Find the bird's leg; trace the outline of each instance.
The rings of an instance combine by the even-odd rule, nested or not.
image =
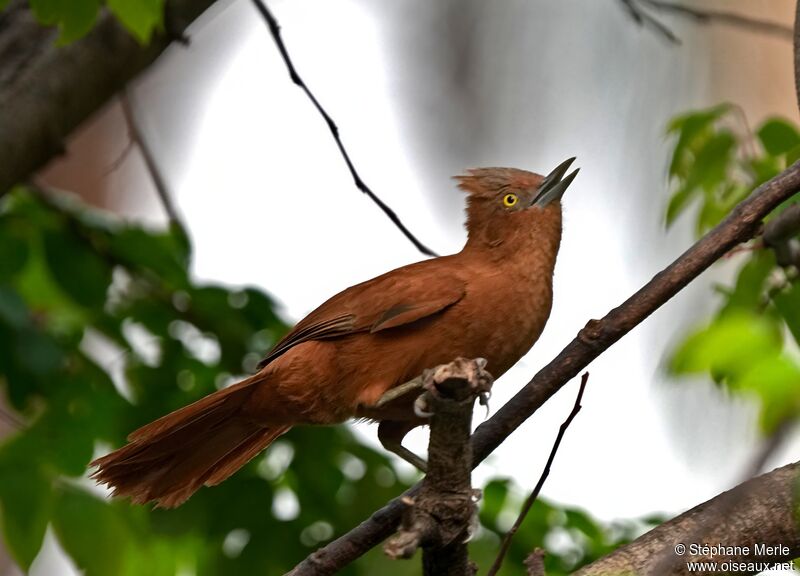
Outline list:
[[[392,388],[382,395],[374,405],[375,408],[380,408],[410,392],[416,390],[422,390],[423,386],[423,376],[419,376],[403,384],[401,384]]]
[[[414,421],[403,421],[385,420],[380,422],[378,429],[378,436],[379,440],[385,449],[395,454],[425,474],[427,470],[427,462],[422,458],[403,446],[402,441],[405,436],[410,430],[419,425],[419,423]]]

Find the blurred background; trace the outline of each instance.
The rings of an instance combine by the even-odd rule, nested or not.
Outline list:
[[[675,115],[729,101],[736,106],[725,121],[745,140],[769,117],[797,120],[790,42],[784,35],[651,10],[681,41],[676,44],[650,25],[638,25],[623,1],[611,0],[517,0],[495,4],[477,1],[295,0],[270,2],[297,69],[336,122],[360,175],[422,241],[440,254],[457,252],[465,241],[463,197],[450,178],[473,166],[512,166],[545,173],[571,155],[582,172],[565,197],[564,238],[556,269],[554,308],[548,326],[533,350],[494,386],[491,410],[503,404],[572,339],[583,325],[621,302],[694,242],[697,225],[687,213],[664,226],[672,191],[668,171],[675,144],[666,127]],[[186,392],[194,365],[169,366],[147,358],[169,338],[180,342],[208,373],[208,387],[247,372],[279,333],[340,289],[423,257],[355,186],[322,120],[289,77],[267,29],[249,1],[219,2],[189,30],[190,46],[174,46],[126,91],[134,122],[154,156],[192,244],[189,284],[215,286],[230,299],[255,288],[270,295],[263,315],[277,314],[266,332],[249,327],[250,346],[237,357],[241,370],[224,368],[225,337],[169,324],[171,337],[155,333],[142,319],[126,324],[123,352],[99,335],[83,335],[83,350],[115,380],[120,395],[132,401],[156,376]],[[639,532],[658,516],[671,517],[738,483],[764,441],[758,400],[717,387],[705,373],[679,379],[670,374],[667,358],[692,330],[720,306],[713,285],[733,281],[743,261],[734,256],[707,273],[592,364],[582,412],[568,432],[544,491],[539,516],[531,519],[530,539],[543,539],[564,572]],[[164,562],[164,574],[282,573],[321,544],[349,529],[417,476],[409,466],[381,453],[374,426],[356,423],[350,430],[295,430],[240,476],[254,479],[253,525],[238,526],[230,499],[252,494],[249,487],[205,489],[182,510],[138,518],[144,511],[122,511],[116,523],[162,537],[170,546],[142,545],[139,562]],[[112,103],[85,124],[71,140],[66,154],[37,175],[39,184],[66,190],[144,230],[163,231],[169,222],[119,102]],[[536,483],[559,425],[573,404],[577,382],[566,387],[474,472],[475,485],[487,488],[487,515],[475,549],[490,558],[499,531],[511,525],[521,496]],[[50,522],[43,550],[36,553],[29,574],[104,573],[68,547],[70,522]],[[791,26],[794,3],[788,0],[686,2],[697,8],[728,11]],[[351,569],[356,575],[377,569],[413,575],[418,564],[386,562],[377,551]],[[770,455],[765,469],[796,460],[799,446],[791,431]],[[342,517],[330,510],[347,506],[346,493],[367,477],[374,495]],[[428,431],[418,429],[406,441],[415,452],[424,453]],[[508,573],[534,544],[520,535]],[[198,519],[227,517],[214,506],[229,506],[230,517],[213,530]],[[80,479],[72,483],[94,499],[103,496]],[[20,574],[8,555],[0,574]],[[113,436],[95,446],[95,456],[111,447]],[[13,436],[16,427],[0,420],[0,433]],[[573,530],[579,516],[597,529]],[[282,553],[272,548],[280,533]],[[139,413],[125,424],[148,419]]]

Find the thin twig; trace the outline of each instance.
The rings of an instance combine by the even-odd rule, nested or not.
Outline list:
[[[105,177],[114,172],[124,163],[130,153],[133,149],[135,144],[133,139],[129,131],[128,139],[123,149],[104,171],[101,177]]]
[[[163,207],[171,224],[185,230],[177,211],[172,201],[168,187],[153,153],[139,128],[127,91],[123,90],[120,95],[120,102],[128,127],[131,139],[139,149]]]
[[[760,221],[778,206],[800,190],[800,162],[796,162],[779,175],[757,188],[731,211],[728,216],[634,294],[599,320],[591,320],[566,347],[508,402],[489,419],[478,427],[473,436],[473,468],[481,462],[567,382],[573,378],[591,362],[663,305],[735,246],[752,238],[760,230]],[[417,493],[418,484],[374,513],[364,522],[312,554],[292,571],[292,576],[334,574],[379,543],[395,531],[399,518],[407,507],[403,499]]]
[[[640,26],[648,26],[672,43],[678,45],[682,44],[680,38],[666,25],[644,8],[664,13],[668,13],[691,19],[700,24],[707,25],[715,23],[724,24],[755,32],[770,34],[782,38],[791,39],[793,35],[793,29],[780,23],[757,19],[726,11],[699,8],[661,0],[619,0],[636,24]]]
[[[779,23],[758,19],[727,11],[700,8],[661,0],[637,0],[641,3],[661,12],[667,12],[694,19],[699,24],[710,24],[715,23],[724,24],[755,32],[771,34],[791,40],[793,33],[792,28]]]
[[[683,43],[672,30],[639,6],[636,0],[620,0],[623,6],[636,24],[642,27],[649,26],[673,44],[679,45]]]
[[[499,572],[512,540],[537,498],[549,474],[554,460],[566,430],[582,408],[581,403],[589,375],[586,371],[582,376],[578,393],[572,409],[568,416],[561,425],[552,447],[545,466],[536,484],[524,504],[516,520],[503,539],[500,549],[486,576],[494,576]]]
[[[12,414],[4,408],[0,408],[0,420],[4,421],[8,424],[20,430],[23,430],[27,428],[27,424],[21,420],[17,418]]]
[[[287,69],[292,82],[302,90],[324,120],[327,125],[343,159],[347,166],[357,188],[371,199],[418,250],[425,255],[434,257],[438,255],[418,240],[402,222],[395,212],[368,187],[357,171],[341,139],[338,127],[331,117],[308,87],[297,71],[282,38],[280,27],[276,19],[263,0],[253,0],[255,6],[265,21]]]
[[[755,453],[746,469],[742,478],[742,482],[746,481],[760,474],[765,465],[770,458],[781,446],[787,438],[789,432],[796,423],[794,420],[787,418],[781,422],[773,432],[763,442],[759,450]]]

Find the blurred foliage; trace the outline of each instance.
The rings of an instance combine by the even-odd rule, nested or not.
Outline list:
[[[709,374],[716,383],[737,394],[747,394],[760,400],[760,420],[763,431],[768,434],[800,413],[800,286],[797,269],[777,267],[773,252],[755,240],[736,256],[741,262],[733,284],[716,287],[721,301],[718,310],[706,325],[688,335],[671,354],[668,368],[674,375]],[[675,187],[666,214],[667,226],[696,203],[695,229],[698,236],[717,224],[757,186],[775,176],[800,157],[800,130],[790,122],[777,118],[767,119],[752,134],[739,108],[725,104],[679,116],[670,123],[668,133],[676,139],[668,174]],[[786,207],[786,202],[769,217],[774,217]]]
[[[91,30],[95,23],[101,9],[105,7],[113,13],[130,33],[142,44],[147,44],[154,32],[161,29],[163,25],[165,0],[29,0],[30,7],[39,22],[46,26],[57,26],[60,31],[59,42],[63,44],[79,39]],[[0,10],[4,10],[10,0],[0,0]]]
[[[38,554],[48,525],[74,563],[89,576],[151,574],[175,575],[281,574],[326,541],[357,524],[408,486],[395,472],[387,455],[358,442],[346,427],[294,429],[225,483],[201,490],[179,509],[165,511],[108,499],[86,477],[86,466],[92,457],[124,443],[125,435],[139,426],[199,398],[250,371],[287,328],[275,313],[275,303],[260,290],[199,283],[189,276],[190,244],[182,230],[153,231],[121,222],[107,214],[85,208],[65,194],[52,195],[19,188],[0,201],[0,384],[8,409],[0,417],[20,424],[0,445],[0,505],[3,535],[10,552],[24,570]],[[576,566],[596,558],[634,536],[634,525],[603,527],[582,512],[538,501],[515,539],[503,573],[524,575],[523,559],[536,545],[548,549],[548,575],[566,574]],[[521,501],[507,480],[488,484],[480,516],[485,526],[472,545],[472,554],[481,566],[488,566],[496,554],[500,528],[508,528]],[[419,563],[388,561],[378,548],[343,573],[399,575],[419,573]]]
[[[574,508],[557,506],[540,498],[535,502],[513,539],[501,572],[505,575],[522,576],[526,574],[523,562],[535,547],[545,550],[545,569],[547,576],[565,576],[611,552],[618,547],[631,541],[661,522],[663,518],[655,516],[637,521],[622,521],[602,526],[584,511]],[[488,567],[494,558],[504,533],[512,525],[524,498],[508,479],[494,479],[484,487],[480,513],[482,536],[471,547],[470,556],[482,567]]]

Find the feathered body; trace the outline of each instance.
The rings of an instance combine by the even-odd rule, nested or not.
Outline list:
[[[407,265],[342,291],[313,311],[276,345],[255,375],[149,424],[131,434],[128,445],[94,462],[97,480],[112,485],[116,494],[129,495],[138,503],[153,500],[166,507],[179,505],[201,486],[220,483],[292,426],[302,424],[336,424],[357,416],[393,425],[399,439],[410,429],[425,422],[412,412],[413,394],[376,408],[375,404],[387,391],[420,375],[426,369],[452,361],[455,357],[487,358],[487,369],[498,378],[529,350],[543,330],[551,309],[553,272],[561,236],[561,197],[538,206],[544,188],[542,176],[520,170],[494,168],[476,170],[458,178],[460,187],[468,193],[467,224],[469,239],[460,253]]]

